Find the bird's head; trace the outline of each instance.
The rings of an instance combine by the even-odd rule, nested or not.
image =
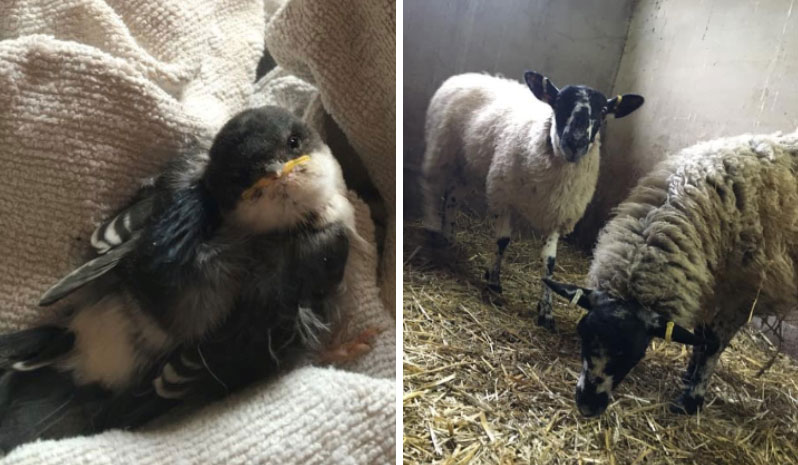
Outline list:
[[[287,110],[271,106],[242,111],[224,125],[215,138],[210,150],[210,159],[203,177],[203,183],[218,204],[223,215],[250,231],[261,232],[289,228],[315,219],[327,208],[333,198],[345,189],[340,166],[318,134]]]

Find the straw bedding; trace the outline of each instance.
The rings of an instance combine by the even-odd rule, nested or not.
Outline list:
[[[775,348],[756,330],[748,328],[740,332],[723,355],[710,385],[705,410],[692,418],[668,412],[666,403],[679,392],[681,374],[687,365],[688,350],[680,344],[655,342],[646,357],[616,390],[608,411],[597,419],[582,419],[574,407],[573,394],[581,363],[575,325],[582,312],[560,300],[555,303],[556,335],[535,326],[535,307],[540,290],[539,252],[542,242],[535,238],[513,238],[503,263],[503,302],[484,293],[481,276],[494,254],[491,229],[469,215],[458,216],[457,246],[447,251],[431,251],[423,247],[423,236],[419,224],[408,223],[404,231],[404,398],[404,464],[437,463],[448,464],[487,463],[589,464],[720,463],[751,464],[798,463],[798,364],[781,354],[759,378],[756,374],[771,361]],[[590,258],[561,242],[555,278],[565,281],[582,283]]]

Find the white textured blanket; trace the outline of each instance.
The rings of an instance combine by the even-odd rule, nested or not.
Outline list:
[[[210,137],[231,115],[252,104],[275,103],[290,107],[317,125],[322,111],[329,113],[354,147],[385,201],[390,221],[381,264],[373,247],[374,228],[364,204],[352,196],[357,209],[359,230],[372,246],[353,250],[347,275],[348,292],[341,307],[350,315],[352,332],[375,326],[383,328],[372,352],[343,369],[306,366],[174,422],[139,432],[112,431],[91,437],[33,443],[17,448],[2,463],[181,463],[214,464],[243,463],[387,463],[395,460],[395,336],[393,315],[395,267],[394,222],[394,74],[395,7],[392,1],[336,0],[322,2],[250,0],[3,0],[0,4],[0,330],[18,329],[34,323],[42,310],[34,306],[41,292],[86,256],[88,236],[98,220],[125,202],[143,178],[157,172],[164,161],[199,138]],[[255,69],[266,45],[280,66],[255,85]]]

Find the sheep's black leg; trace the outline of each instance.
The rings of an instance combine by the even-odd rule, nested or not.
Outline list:
[[[432,188],[428,185],[425,189],[425,193],[424,219],[423,223],[426,236],[427,245],[437,248],[444,247],[450,244],[450,239],[445,235],[447,216],[447,208],[449,193],[451,189],[444,189],[441,196],[436,198],[435,196],[426,194]]]
[[[443,236],[449,244],[454,244],[454,239],[455,217],[456,209],[462,197],[462,189],[456,186],[455,186],[447,190],[444,201],[442,221],[442,232]]]
[[[510,241],[511,229],[509,213],[499,213],[492,216],[493,221],[497,247],[497,251],[493,265],[491,269],[487,271],[485,277],[488,282],[488,287],[492,290],[498,293],[502,293],[502,288],[500,279],[501,265],[504,253]]]
[[[449,173],[449,165],[442,160],[449,159],[449,152],[443,153],[436,144],[431,144],[425,156],[425,160],[433,160],[429,163],[425,162],[421,180],[421,185],[423,197],[423,225],[428,245],[434,247],[441,247],[448,244],[442,232],[445,219],[445,209],[447,197],[451,181]]]
[[[706,326],[697,326],[694,332],[706,340],[706,344],[694,347],[688,367],[683,377],[684,391],[671,405],[671,411],[678,413],[694,414],[702,408],[709,380],[714,371],[719,357],[732,338],[747,319],[747,311],[742,311],[734,314],[722,313]]]
[[[552,331],[556,328],[552,313],[552,304],[551,291],[547,286],[543,285],[543,292],[540,300],[538,304],[538,315],[537,324],[547,329]],[[553,274],[556,258],[557,246],[559,234],[555,232],[549,235],[541,253],[545,277],[551,278]]]
[[[722,349],[716,335],[709,327],[696,327],[695,333],[707,339],[707,344],[693,347],[691,358],[687,369],[683,376],[684,391],[670,406],[671,411],[678,413],[694,414],[702,407],[709,377],[713,372]]]

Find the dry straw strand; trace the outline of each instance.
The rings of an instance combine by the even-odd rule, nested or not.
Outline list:
[[[447,251],[432,251],[424,247],[421,226],[413,223],[405,225],[404,296],[404,464],[485,464],[508,463],[562,464],[752,464],[798,463],[798,374],[796,363],[783,354],[776,354],[769,369],[756,379],[758,372],[769,363],[774,347],[752,327],[740,332],[723,356],[707,393],[707,406],[698,416],[690,417],[669,413],[668,402],[679,393],[681,375],[690,355],[680,344],[657,344],[617,389],[608,411],[597,419],[583,419],[575,409],[573,394],[581,363],[575,325],[581,313],[563,301],[556,301],[554,314],[558,327],[554,335],[536,326],[535,306],[541,290],[539,255],[542,241],[531,236],[514,237],[505,255],[502,297],[483,293],[482,273],[492,260],[495,244],[489,226],[473,216],[462,214],[457,217],[456,245]],[[590,261],[587,256],[562,242],[555,279],[581,284]]]

